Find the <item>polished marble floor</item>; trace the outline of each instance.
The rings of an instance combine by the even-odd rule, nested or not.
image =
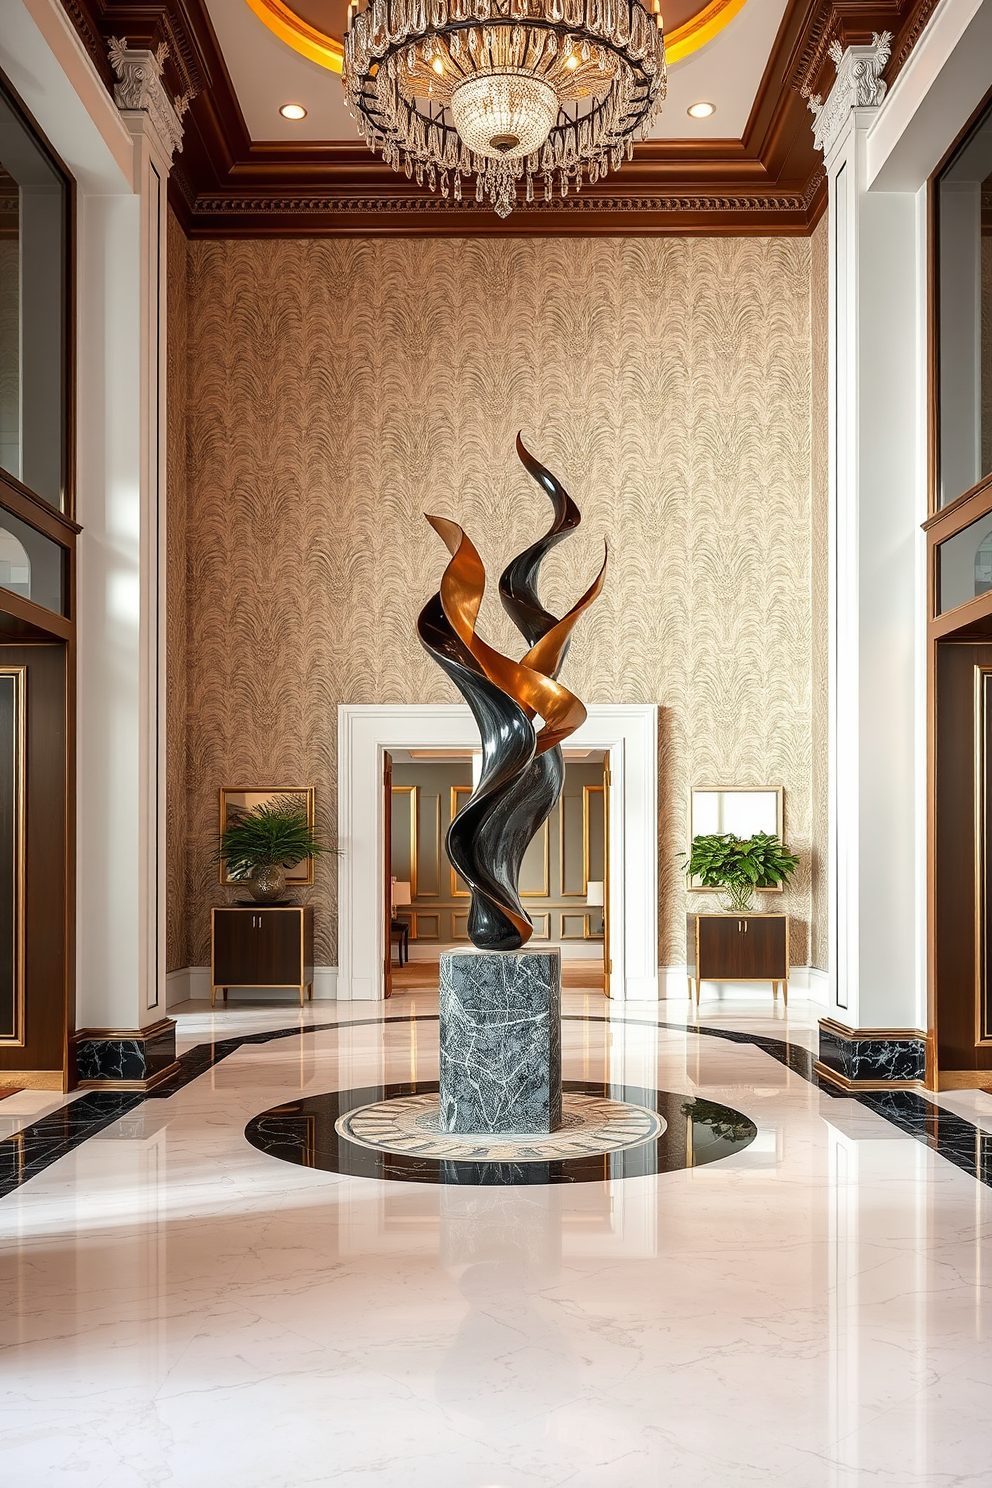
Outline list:
[[[992,1189],[862,1102],[828,1095],[801,1072],[820,1010],[794,995],[787,1014],[766,998],[705,998],[695,1032],[687,1001],[616,1006],[594,991],[565,995],[564,1076],[648,1086],[731,1105],[758,1126],[752,1145],[708,1166],[594,1184],[489,1188],[387,1183],[289,1165],[250,1146],[243,1129],[261,1111],[304,1094],[437,1076],[436,995],[416,986],[385,1005],[187,1004],[175,1010],[189,1078],[173,1095],[140,1102],[0,1199],[0,1460],[4,1482],[36,1488],[332,1488],[724,1488],[777,1482],[792,1488],[987,1488],[992,1481]],[[0,1102],[0,1143],[26,1140],[59,1099],[26,1091]],[[959,1135],[992,1130],[992,1097],[970,1092],[941,1099]],[[201,1051],[221,1039],[225,1056],[210,1064]]]

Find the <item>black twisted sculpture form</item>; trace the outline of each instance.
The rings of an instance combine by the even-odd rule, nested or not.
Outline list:
[[[606,570],[606,557],[594,584],[561,620],[542,606],[537,589],[540,566],[547,553],[580,524],[580,511],[554,476],[527,451],[518,433],[516,447],[520,460],[552,501],[555,518],[546,534],[509,563],[499,582],[500,600],[530,648],[519,663],[495,651],[477,636],[475,626],[485,587],[485,570],[474,546],[459,525],[438,516],[427,517],[452,554],[438,593],[427,602],[418,619],[418,638],[466,698],[480,729],[483,751],[481,779],[473,794],[451,823],[446,840],[449,859],[472,893],[467,933],[476,947],[493,950],[518,950],[530,937],[534,928],[519,896],[519,874],[526,849],[555,806],[562,789],[564,770],[561,744],[587,717],[583,703],[557,680],[576,620],[601,592]]]

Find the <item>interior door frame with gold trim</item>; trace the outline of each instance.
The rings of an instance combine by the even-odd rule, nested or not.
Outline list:
[[[611,751],[607,749],[604,755],[603,806],[604,861],[603,954],[604,993],[608,997],[612,997],[611,983],[612,973],[612,963],[610,947],[610,813],[612,778],[610,764]]]
[[[383,754],[390,749],[476,749],[479,734],[470,710],[462,704],[338,704],[338,830],[343,852],[339,865],[339,1000],[381,1000],[385,955],[383,916]],[[586,721],[571,739],[572,747],[609,751],[611,801],[609,860],[611,994],[615,1000],[658,1001],[658,704],[591,704]]]
[[[384,944],[383,973],[384,998],[388,999],[392,994],[392,796],[392,755],[387,751],[383,751],[382,787],[383,837],[383,851],[384,873],[382,915],[383,930],[382,939]]]

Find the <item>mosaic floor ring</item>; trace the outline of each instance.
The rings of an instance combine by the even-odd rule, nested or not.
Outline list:
[[[634,1147],[659,1136],[666,1124],[658,1112],[589,1093],[568,1092],[563,1095],[563,1126],[550,1134],[452,1134],[439,1131],[440,1111],[438,1094],[422,1093],[362,1106],[339,1117],[334,1125],[339,1137],[368,1148],[446,1160],[529,1162],[577,1158]]]
[[[729,1107],[697,1097],[642,1087],[590,1081],[563,1081],[571,1117],[581,1113],[582,1125],[573,1124],[543,1140],[558,1143],[558,1149],[539,1151],[533,1136],[520,1136],[520,1148],[508,1154],[506,1139],[500,1138],[500,1155],[486,1143],[487,1157],[465,1149],[440,1155],[435,1144],[454,1140],[431,1129],[432,1114],[437,1110],[437,1080],[362,1087],[300,1097],[263,1111],[246,1125],[245,1137],[252,1146],[278,1160],[338,1174],[389,1181],[465,1186],[524,1186],[598,1182],[649,1176],[714,1163],[746,1149],[755,1138],[756,1126],[746,1115]],[[609,1132],[592,1151],[594,1125]],[[566,1154],[561,1144],[588,1143]],[[615,1108],[612,1133],[607,1108]]]

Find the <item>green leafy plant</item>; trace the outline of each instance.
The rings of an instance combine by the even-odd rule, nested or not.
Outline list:
[[[229,822],[224,832],[220,834],[214,860],[225,860],[229,877],[237,879],[249,879],[257,868],[265,866],[291,867],[306,859],[315,858],[327,850],[315,836],[309,823],[305,804],[297,797],[284,797],[260,804]]]
[[[770,889],[788,881],[800,861],[780,841],[777,835],[761,832],[742,840],[731,834],[700,834],[693,839],[690,852],[679,854],[686,862],[685,867],[688,879],[698,878],[703,888],[726,888],[735,908],[744,909],[749,905],[753,890],[760,888]]]

